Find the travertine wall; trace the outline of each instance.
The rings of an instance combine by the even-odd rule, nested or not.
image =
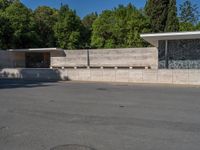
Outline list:
[[[58,80],[62,79],[60,78],[60,74],[58,70],[50,69],[29,69],[25,68],[27,69],[20,68],[22,69],[18,68],[14,69],[8,68],[4,68],[6,69],[1,69],[0,72],[0,79],[15,79],[32,80],[43,80],[47,81],[52,80]]]
[[[150,67],[154,69],[158,68],[158,53],[157,48],[152,47],[154,48],[137,48],[117,49],[95,49],[89,50],[89,52],[86,51],[88,50],[66,50],[64,55],[52,55],[51,60],[51,66],[54,67],[66,67],[83,66],[87,66],[89,61],[90,66],[99,67],[116,67],[114,66],[121,67]]]
[[[63,80],[82,81],[86,81],[109,82],[115,82],[136,83],[140,83],[169,84],[175,84],[192,85],[196,85],[200,86],[200,70],[190,70],[186,69],[182,70],[164,70],[151,69],[153,70],[135,69],[4,69],[0,70],[0,79],[5,78],[19,79],[30,80]]]
[[[59,52],[55,52],[51,53],[51,66],[54,67],[66,67],[83,66],[87,66],[87,50],[65,50],[63,53]]]
[[[181,70],[160,70],[154,69],[150,70],[138,69],[139,70],[131,69],[63,69],[59,69],[61,79],[65,80],[67,79],[75,81],[88,81],[109,82],[117,82],[138,83],[145,83],[166,84],[174,84],[193,85],[200,85],[200,70],[191,70],[187,69]]]

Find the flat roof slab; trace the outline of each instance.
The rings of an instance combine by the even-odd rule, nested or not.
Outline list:
[[[30,48],[28,49],[10,49],[7,51],[14,52],[45,52],[58,51],[63,51],[63,49],[59,48]]]
[[[153,45],[153,46],[157,46],[159,40],[177,40],[192,39],[200,39],[200,31],[195,31],[191,32],[178,32],[162,33],[156,33],[146,34],[142,34],[140,35],[142,39],[143,38],[146,41]]]

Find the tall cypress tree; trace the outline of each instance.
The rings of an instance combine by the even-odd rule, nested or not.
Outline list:
[[[177,13],[176,0],[170,0],[167,19],[165,30],[165,32],[175,32],[179,31],[179,23],[177,15]]]
[[[152,32],[164,32],[165,30],[167,19],[168,14],[168,10],[169,2],[171,0],[148,0],[145,7],[145,11],[147,16],[149,16],[149,20],[150,18]]]

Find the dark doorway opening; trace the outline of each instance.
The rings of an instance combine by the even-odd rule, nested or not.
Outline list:
[[[49,68],[50,66],[50,54],[49,52],[39,53],[35,53],[29,52],[25,54],[26,60],[26,68]]]

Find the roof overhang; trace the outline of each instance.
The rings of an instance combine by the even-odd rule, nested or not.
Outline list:
[[[57,48],[30,48],[28,49],[10,49],[7,51],[14,52],[46,52],[59,51],[65,51],[63,49]]]
[[[163,33],[147,34],[142,34],[140,35],[144,40],[157,47],[158,45],[158,41],[163,40],[177,40],[192,39],[200,39],[200,31],[194,31],[192,32],[179,32]]]

